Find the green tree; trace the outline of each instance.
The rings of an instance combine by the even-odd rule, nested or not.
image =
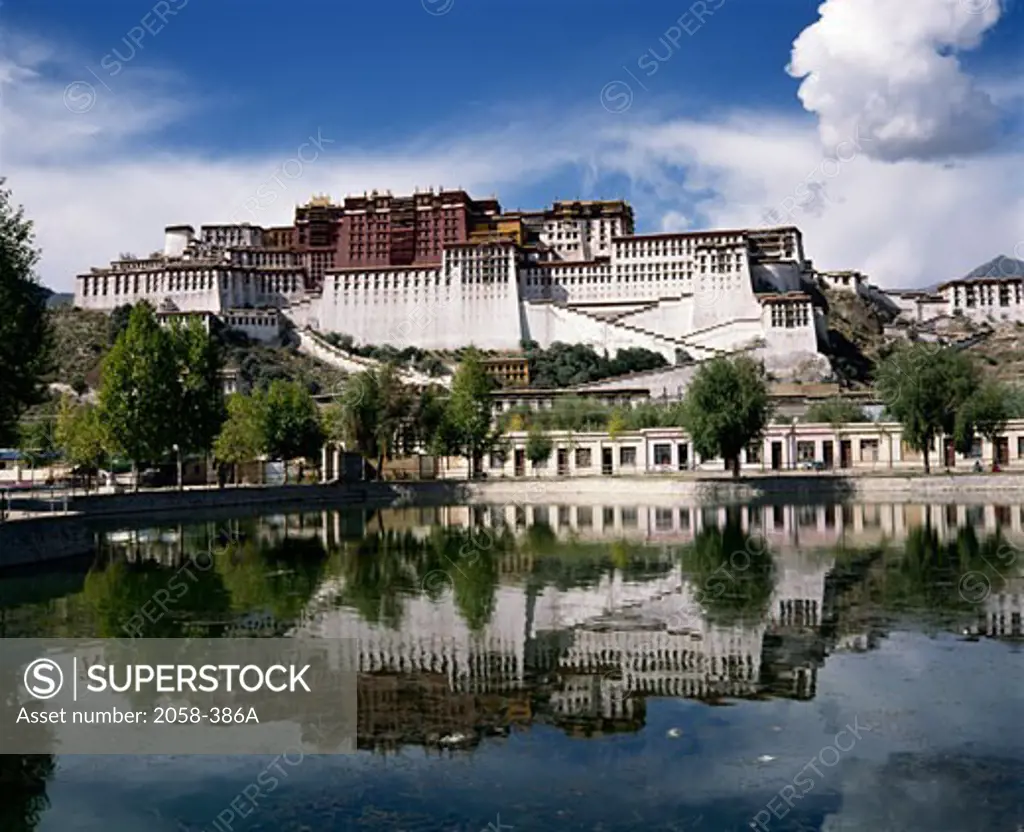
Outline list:
[[[415,394],[412,409],[412,418],[407,430],[404,434],[405,451],[411,454],[416,448],[424,450],[430,449],[435,437],[438,433],[444,419],[446,400],[442,390],[434,386],[429,386],[421,389]]]
[[[693,440],[696,451],[703,457],[722,457],[732,470],[734,478],[740,475],[740,452],[752,442],[762,436],[770,416],[768,391],[761,366],[749,357],[742,356],[735,358],[716,358],[701,365],[690,384],[680,413],[681,421]]]
[[[967,404],[976,394],[980,385],[980,373],[967,353],[949,348],[938,348],[925,344],[911,344],[897,350],[878,367],[877,388],[889,414],[902,425],[903,438],[911,448],[922,452],[925,472],[930,472],[929,452],[936,437],[943,435],[953,437],[958,450],[968,453],[973,442],[973,427]]]
[[[378,459],[378,476],[383,479],[385,459],[392,457],[400,450],[402,433],[405,425],[409,419],[414,400],[411,391],[401,380],[396,368],[393,364],[386,364],[375,372],[375,381],[377,408],[376,440]]]
[[[230,464],[234,470],[237,465],[257,459],[266,452],[265,414],[265,394],[259,391],[255,391],[250,395],[235,393],[227,399],[227,417],[214,443],[213,449],[215,458],[220,462]],[[233,480],[237,482],[237,477],[233,476]]]
[[[394,365],[387,364],[378,369],[371,369],[350,377],[339,400],[333,405],[328,417],[330,433],[366,457],[376,461],[378,478],[384,476],[384,460],[399,451],[403,441],[404,432],[414,405],[414,399],[410,390],[401,380]]]
[[[125,304],[116,307],[112,310],[107,323],[108,343],[112,346],[127,328],[131,317],[132,308],[132,304]]]
[[[197,317],[192,319],[185,326],[177,325],[169,332],[177,366],[176,376],[179,398],[175,413],[174,438],[183,452],[208,454],[226,416],[220,373],[224,365],[217,341],[211,337]]]
[[[457,448],[457,453],[467,458],[469,478],[473,478],[483,456],[494,444],[498,437],[492,423],[490,392],[493,388],[493,380],[484,369],[479,351],[469,348],[463,357],[455,374],[440,433],[451,449]]]
[[[1011,405],[1011,395],[1006,386],[996,381],[989,380],[982,383],[965,404],[961,414],[959,432],[965,434],[962,444],[973,443],[973,433],[979,433],[993,444],[1004,431],[1009,420],[1012,416]]]
[[[106,453],[106,438],[98,409],[91,404],[78,404],[67,396],[62,399],[57,419],[55,439],[68,464],[75,468],[82,469],[86,475],[86,489],[88,493],[93,474],[101,466]]]
[[[102,379],[99,400],[101,417],[114,448],[131,459],[136,490],[138,486],[138,463],[161,460],[174,442],[173,436],[177,411],[180,406],[177,360],[173,343],[167,332],[159,326],[152,307],[141,302],[133,308],[128,326],[103,361],[101,372]]]
[[[53,425],[49,418],[36,418],[22,422],[19,428],[19,449],[23,458],[31,468],[31,478],[34,483],[35,470],[45,462],[51,460],[56,448],[53,433]]]
[[[807,410],[804,421],[810,423],[826,423],[836,427],[849,423],[864,422],[868,421],[862,407],[840,397],[835,397],[812,403]]]
[[[35,268],[40,254],[35,247],[32,223],[24,218],[23,208],[11,206],[11,192],[3,188],[4,180],[0,178],[0,446],[12,446],[18,441],[18,421],[27,408],[42,401],[45,396],[41,380],[50,367],[52,336],[46,309],[46,290],[37,283]]]
[[[542,430],[539,426],[531,425],[527,437],[525,448],[525,454],[534,469],[549,459],[553,451],[554,443],[550,436]]]
[[[317,407],[308,391],[300,383],[277,380],[272,383],[266,395],[266,404],[264,409],[266,448],[271,458],[285,461],[285,480],[287,483],[287,461],[299,457],[307,459],[316,457],[323,445],[324,438]]]

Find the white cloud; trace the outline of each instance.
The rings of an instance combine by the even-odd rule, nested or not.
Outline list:
[[[671,210],[661,216],[659,228],[661,232],[668,233],[686,231],[692,229],[692,222],[687,216],[675,210]]]
[[[1000,253],[1010,254],[1024,237],[1024,154],[1009,152],[972,158],[954,167],[912,161],[885,163],[855,152],[853,145],[843,148],[838,156],[822,150],[813,127],[801,120],[769,119],[759,116],[737,116],[718,124],[675,121],[639,131],[618,131],[616,144],[607,154],[608,163],[633,171],[644,183],[661,177],[659,192],[713,193],[695,202],[704,226],[737,227],[766,224],[766,213],[775,212],[770,224],[794,224],[802,228],[807,253],[820,269],[861,269],[884,287],[927,285],[961,274]],[[638,207],[638,214],[660,208],[666,215],[679,209],[660,199]],[[682,183],[672,173],[683,165],[690,171]]]
[[[1000,112],[990,96],[962,71],[954,52],[977,48],[984,32],[994,26],[1000,17],[1000,0],[826,0],[819,9],[820,19],[801,33],[793,45],[789,74],[803,80],[798,93],[805,108],[819,116],[822,142],[831,147],[859,132],[866,140],[866,154],[882,160],[933,159],[973,152],[989,147],[997,134]]]
[[[481,196],[496,192],[507,206],[537,207],[559,196],[619,197],[623,178],[629,180],[639,226],[653,230],[764,225],[766,211],[803,229],[807,252],[820,269],[859,268],[883,286],[926,285],[963,273],[998,254],[1011,254],[1024,237],[1024,152],[1009,150],[973,155],[952,166],[910,159],[890,163],[877,152],[897,140],[848,109],[821,113],[821,133],[831,130],[842,138],[823,148],[816,124],[804,114],[732,112],[707,121],[664,116],[643,122],[626,113],[613,118],[597,107],[552,118],[536,109],[500,113],[503,127],[490,130],[454,125],[398,146],[360,151],[324,127],[322,151],[304,150],[302,163],[291,162],[311,131],[298,131],[293,144],[271,154],[244,152],[217,159],[192,150],[171,150],[161,139],[164,126],[211,115],[176,103],[183,80],[128,65],[113,93],[98,87],[94,107],[80,115],[66,109],[63,95],[70,80],[54,72],[54,61],[66,50],[23,38],[0,65],[3,105],[0,121],[0,168],[36,223],[45,283],[59,290],[71,290],[74,276],[127,250],[142,254],[161,247],[163,226],[184,222],[195,224],[248,220],[265,225],[289,223],[296,204],[321,191],[338,196],[375,188],[404,192],[432,185],[461,186]],[[1012,80],[990,77],[984,81],[1005,102],[1020,101],[1021,86]],[[277,174],[273,198],[251,213],[252,197]],[[920,40],[920,26],[883,12],[884,21]],[[852,42],[872,37],[877,27],[853,19]],[[855,69],[829,83],[858,83]],[[853,131],[841,136],[841,119],[852,119]],[[857,135],[857,124],[870,124],[875,133]],[[906,16],[914,16],[916,0],[908,0]],[[843,0],[829,0],[825,7],[842,8]],[[958,45],[972,42],[962,33]]]

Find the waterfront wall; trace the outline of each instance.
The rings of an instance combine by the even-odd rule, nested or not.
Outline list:
[[[79,515],[27,520],[0,524],[0,569],[59,560],[90,554],[94,549],[93,535]]]
[[[233,488],[131,493],[78,497],[70,503],[71,510],[90,516],[123,516],[144,514],[177,513],[215,508],[272,506],[276,508],[335,507],[350,505],[387,506],[415,501],[442,502],[463,499],[465,490],[460,483],[443,482],[407,483],[373,482],[342,484],[265,486]]]

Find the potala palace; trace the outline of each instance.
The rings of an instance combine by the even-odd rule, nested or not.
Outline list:
[[[547,211],[504,213],[496,200],[475,200],[463,191],[440,190],[400,197],[374,192],[335,203],[323,196],[297,208],[294,225],[270,228],[247,224],[167,227],[164,250],[143,258],[128,256],[76,277],[75,305],[100,311],[147,300],[164,315],[205,313],[260,340],[273,340],[287,321],[315,342],[317,332],[345,333],[359,343],[446,350],[472,345],[488,350],[515,351],[525,339],[546,347],[555,342],[580,343],[613,353],[620,348],[643,347],[663,354],[670,363],[687,363],[730,352],[749,351],[763,360],[768,371],[781,376],[794,370],[828,373],[828,362],[822,354],[827,327],[826,287],[873,297],[906,320],[920,321],[952,314],[1019,319],[1024,317],[1024,277],[997,274],[975,275],[928,290],[880,292],[858,272],[818,272],[805,256],[801,232],[795,226],[635,235],[632,207],[621,201],[557,202]]]

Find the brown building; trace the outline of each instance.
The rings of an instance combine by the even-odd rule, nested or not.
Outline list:
[[[436,192],[428,191],[403,197],[377,192],[346,198],[342,209],[343,215],[339,230],[337,267],[382,267],[440,263],[444,244],[468,242],[471,230],[501,213],[498,200],[474,200],[462,190]]]
[[[279,250],[292,250],[296,248],[297,240],[297,229],[293,226],[267,227],[263,232],[263,247],[268,249]]]
[[[313,286],[321,286],[324,272],[331,269],[399,266],[440,263],[444,244],[467,242],[473,229],[490,229],[501,210],[497,199],[475,200],[462,190],[431,191],[396,197],[389,192],[375,191],[345,198],[341,205],[334,203],[325,195],[315,196],[306,205],[297,207],[291,245],[302,254]],[[276,242],[285,243],[288,239],[284,229],[274,229]]]
[[[304,255],[304,262],[313,288],[321,287],[324,272],[339,265],[337,257],[340,224],[343,216],[343,208],[332,203],[329,197],[325,195],[314,196],[306,205],[296,207],[293,241],[294,249]]]
[[[528,387],[530,380],[528,359],[521,356],[498,356],[485,358],[481,362],[486,372],[497,381],[501,388],[516,387]]]

